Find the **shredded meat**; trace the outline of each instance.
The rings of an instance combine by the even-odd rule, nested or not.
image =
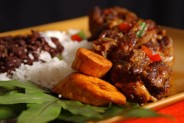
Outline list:
[[[98,53],[110,60],[113,64],[112,68],[108,74],[108,80],[118,88],[120,89],[123,94],[125,94],[128,100],[133,102],[137,102],[141,104],[146,103],[160,99],[167,96],[170,86],[170,78],[172,70],[171,68],[173,63],[173,43],[171,38],[167,36],[166,31],[160,28],[154,21],[150,20],[146,20],[139,18],[131,12],[122,8],[112,7],[114,8],[110,8],[102,10],[99,8],[95,8],[89,16],[90,20],[89,24],[92,37],[97,37],[93,42],[93,50]],[[151,55],[147,53],[144,49],[142,49],[143,46],[150,50]],[[157,58],[151,58],[151,56],[157,54]],[[112,23],[116,23],[113,26]]]

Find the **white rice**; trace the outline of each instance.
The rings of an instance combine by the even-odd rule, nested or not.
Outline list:
[[[61,60],[60,61],[58,57],[51,58],[51,56],[48,52],[42,51],[39,58],[40,59],[46,62],[42,63],[43,62],[34,62],[33,65],[27,65],[22,63],[20,67],[16,69],[13,73],[12,79],[17,79],[23,82],[28,80],[33,82],[41,86],[49,89],[53,88],[53,86],[62,80],[71,73],[75,71],[71,68],[71,67],[73,60],[74,60],[77,49],[81,47],[88,48],[92,48],[92,43],[86,41],[88,40],[84,40],[80,42],[73,41],[70,39],[70,35],[77,32],[79,30],[70,30],[68,35],[66,32],[54,31],[41,32],[41,35],[46,39],[48,44],[52,47],[55,45],[50,38],[53,37],[54,37],[58,38],[60,43],[64,46],[64,50],[62,54],[61,55],[63,59]],[[8,78],[6,73],[2,73],[1,75],[0,73],[0,80],[8,80],[11,78]],[[31,54],[30,57],[32,57]]]
[[[0,80],[5,80],[3,81],[10,80],[10,79],[7,75],[7,73],[3,73],[1,74],[0,75]]]

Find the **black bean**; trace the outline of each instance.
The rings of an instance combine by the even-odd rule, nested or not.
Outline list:
[[[63,47],[59,42],[57,38],[51,38],[51,39],[55,44],[57,47],[58,48],[53,48],[48,45],[45,39],[45,38],[40,36],[39,32],[33,30],[31,35],[23,36],[10,36],[0,37],[0,73],[6,72],[11,75],[11,71],[20,66],[21,64],[22,63],[32,65],[34,61],[38,61],[39,59],[39,54],[40,54],[42,50],[46,51],[50,53],[52,57],[56,56],[59,54],[61,54],[64,48]],[[32,58],[28,55],[32,54],[33,58]]]

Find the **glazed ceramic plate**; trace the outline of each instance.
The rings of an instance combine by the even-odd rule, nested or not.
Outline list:
[[[150,103],[150,104],[143,106],[146,108],[151,108],[156,110],[159,109],[163,108],[179,101],[184,100],[184,30],[181,30],[168,27],[161,27],[165,29],[166,29],[169,36],[172,37],[172,38],[174,42],[174,47],[175,61],[173,69],[173,74],[172,87],[170,92],[170,96],[154,103]],[[89,37],[90,35],[90,34],[88,30],[88,18],[86,17],[81,17],[79,18],[73,19],[64,21],[47,24],[39,26],[32,27],[19,30],[12,31],[3,33],[0,33],[0,36],[13,35],[22,35],[30,33],[30,30],[44,31],[49,30],[61,30],[74,29],[78,29],[83,30]],[[110,120],[113,121],[119,119],[118,117],[114,118]]]

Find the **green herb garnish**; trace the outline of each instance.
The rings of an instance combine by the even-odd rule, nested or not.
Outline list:
[[[77,34],[83,39],[86,39],[87,38],[84,32],[83,31],[79,31]]]
[[[145,32],[146,30],[147,24],[144,22],[142,21],[138,24],[140,24],[140,29],[141,30],[137,31],[136,36],[137,34],[137,37],[141,38]]]
[[[61,54],[60,54],[56,56],[59,60],[63,60],[63,58]]]
[[[64,121],[68,121],[76,123],[82,123],[88,121],[93,121],[106,119],[115,116],[119,115],[125,118],[150,117],[154,117],[163,116],[151,110],[141,108],[138,104],[131,103],[126,106],[110,105],[106,107],[99,107],[83,104],[77,101],[67,100],[63,100],[56,97],[52,95],[49,91],[45,90],[30,82],[21,82],[14,80],[9,81],[0,81],[0,87],[1,91],[0,96],[0,120],[3,120],[13,118],[17,118],[17,123],[31,123],[29,122],[35,123],[39,122],[40,123],[45,123],[50,122],[55,120]]]

